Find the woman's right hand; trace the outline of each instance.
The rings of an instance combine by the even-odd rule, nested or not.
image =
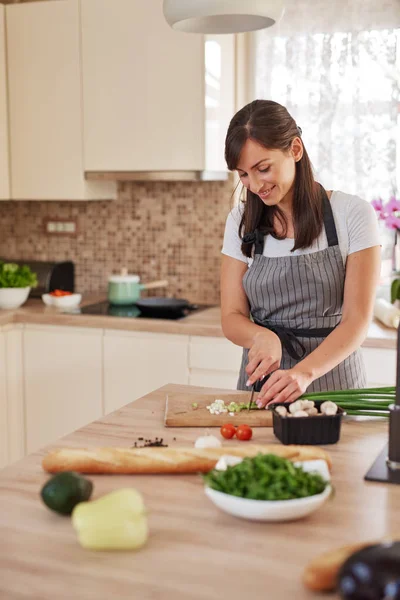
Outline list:
[[[282,356],[282,346],[279,337],[273,331],[268,330],[259,332],[255,335],[253,343],[249,350],[248,357],[248,363],[245,370],[248,377],[247,386],[251,386],[257,381],[262,379],[267,375],[275,370],[279,369]]]

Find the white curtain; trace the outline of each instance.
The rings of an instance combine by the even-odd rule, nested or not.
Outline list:
[[[359,195],[369,200],[378,197],[388,200],[391,195],[397,194],[400,180],[400,121],[399,117],[400,87],[400,5],[398,0],[372,4],[371,0],[353,0],[350,14],[347,1],[339,0],[329,4],[324,0],[287,0],[285,14],[281,22],[274,27],[251,34],[252,70],[252,97],[271,99],[285,105],[303,131],[303,139],[315,169],[317,179],[328,189],[336,189]]]

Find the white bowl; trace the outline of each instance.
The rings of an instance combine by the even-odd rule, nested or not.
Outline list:
[[[71,308],[75,307],[79,305],[82,299],[82,294],[74,293],[69,295],[63,296],[53,296],[50,294],[43,294],[42,299],[45,304],[49,306],[53,306],[61,308]]]
[[[21,306],[27,300],[31,287],[25,287],[23,288],[0,288],[0,309],[15,309]]]
[[[329,483],[322,493],[304,498],[276,501],[269,501],[248,499],[234,496],[217,491],[207,486],[205,488],[205,493],[210,500],[221,510],[233,516],[254,521],[279,522],[288,521],[299,519],[307,516],[321,507],[326,501],[330,497],[332,489]],[[320,473],[326,480],[330,479],[328,467],[324,460],[318,460],[316,461],[308,461],[296,463],[296,465],[301,465],[306,470]]]

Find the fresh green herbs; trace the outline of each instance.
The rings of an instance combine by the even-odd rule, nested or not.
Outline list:
[[[297,467],[290,461],[272,454],[259,454],[254,457],[245,459],[237,465],[229,467],[224,471],[214,470],[203,476],[205,483],[213,489],[231,495],[250,499],[263,500],[283,500],[306,497],[322,493],[328,484],[320,474],[306,472],[301,467]]]
[[[0,288],[12,288],[37,287],[37,275],[31,271],[31,269],[27,265],[20,266],[14,263],[5,263],[0,261]]]
[[[228,412],[233,412],[233,413],[242,411],[243,410],[248,410],[249,406],[249,402],[243,403],[245,402],[238,403],[234,402],[230,402],[228,406],[227,405]],[[253,402],[252,401],[250,408],[251,409],[258,409],[257,403]]]

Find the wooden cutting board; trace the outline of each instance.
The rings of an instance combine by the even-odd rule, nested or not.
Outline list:
[[[249,412],[245,410],[232,416],[227,413],[216,415],[210,414],[206,407],[219,398],[226,402],[248,402],[250,398],[249,392],[234,391],[230,392],[221,391],[213,394],[193,394],[171,393],[167,395],[165,413],[165,426],[170,427],[219,427],[225,423],[230,422],[234,424],[247,424],[252,427],[272,427],[272,412],[268,410],[253,410]],[[192,403],[197,403],[198,407],[193,409]]]

